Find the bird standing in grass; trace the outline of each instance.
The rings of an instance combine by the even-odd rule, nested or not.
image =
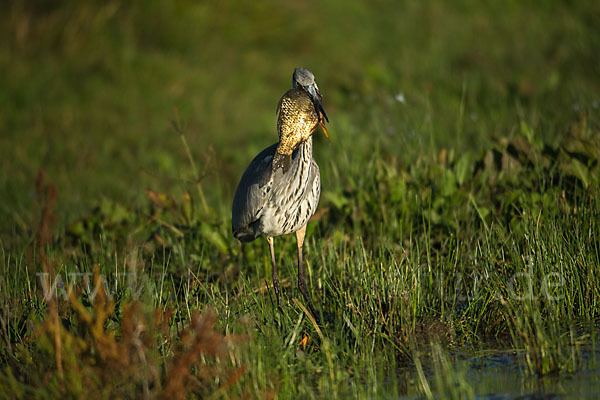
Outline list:
[[[279,141],[260,152],[250,164],[242,176],[234,197],[232,209],[232,230],[235,237],[242,242],[249,242],[264,234],[269,245],[271,258],[273,283],[278,302],[282,303],[273,243],[273,237],[295,232],[297,241],[298,257],[298,287],[314,315],[315,310],[308,292],[303,267],[303,245],[307,223],[316,210],[319,202],[321,185],[318,165],[312,157],[312,135],[319,124],[327,137],[324,121],[328,121],[314,76],[307,68],[296,68],[293,74],[293,88],[287,91],[280,99],[277,110],[278,118],[277,125]]]

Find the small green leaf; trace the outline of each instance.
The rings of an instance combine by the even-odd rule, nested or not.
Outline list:
[[[84,224],[82,220],[78,220],[71,224],[68,228],[68,232],[74,236],[78,236],[77,237],[81,236],[85,233],[85,229]]]
[[[393,177],[395,178],[390,179],[389,183],[390,193],[390,201],[395,202],[402,200],[406,195],[407,190],[406,186],[406,182],[402,178],[398,177]]]
[[[520,126],[520,130],[522,135],[526,138],[529,143],[537,149],[540,150],[543,148],[543,143],[540,138],[536,138],[534,130],[524,121],[521,121]]]
[[[112,212],[110,219],[112,224],[118,224],[127,221],[129,218],[129,211],[123,206],[117,203],[115,203],[113,207]]]
[[[187,225],[191,225],[195,222],[194,219],[195,214],[193,204],[191,197],[189,193],[185,193],[181,202],[181,214],[182,212],[184,218]]]
[[[201,233],[204,238],[210,243],[216,247],[221,253],[226,254],[228,251],[227,243],[219,232],[212,226],[206,223],[201,223]]]
[[[521,121],[520,124],[521,135],[525,136],[529,143],[533,144],[534,140],[534,132],[532,128],[524,121]]]
[[[584,188],[587,189],[590,183],[589,176],[589,169],[582,163],[576,158],[571,158],[571,166],[573,174],[580,180]]]
[[[476,202],[473,196],[469,196],[469,199],[472,205],[475,209],[477,213],[484,225],[487,231],[488,227],[486,220],[486,217],[489,215],[490,211],[489,209],[483,206],[479,206]]]
[[[334,208],[339,210],[343,208],[348,202],[347,198],[340,193],[328,192],[326,192],[324,196],[326,200],[332,204]]]
[[[462,155],[456,164],[454,169],[457,181],[460,187],[463,185],[467,178],[472,172],[473,168],[473,157],[472,152],[468,151],[462,154]]]
[[[450,196],[455,193],[457,188],[456,185],[456,179],[453,172],[450,170],[445,170],[441,179],[439,183],[439,189],[442,196]]]

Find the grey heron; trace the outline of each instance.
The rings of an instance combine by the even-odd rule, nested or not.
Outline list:
[[[313,314],[315,310],[307,289],[303,265],[303,245],[308,221],[317,209],[321,187],[319,168],[312,156],[312,135],[320,124],[327,137],[324,122],[328,119],[322,104],[322,98],[313,74],[306,68],[296,68],[293,74],[293,88],[287,91],[279,101],[277,109],[277,126],[279,141],[260,152],[246,169],[236,190],[232,208],[232,229],[234,237],[243,242],[249,242],[264,234],[269,245],[271,260],[273,285],[279,306],[282,302],[273,243],[273,237],[292,233],[296,234],[298,257],[298,287]]]

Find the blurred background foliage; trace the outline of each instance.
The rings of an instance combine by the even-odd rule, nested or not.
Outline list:
[[[0,228],[3,235],[11,235],[27,226],[35,196],[33,183],[40,167],[59,188],[59,222],[79,216],[107,198],[125,204],[144,198],[146,187],[180,196],[201,180],[208,203],[222,216],[228,215],[232,193],[244,167],[257,152],[276,140],[275,109],[278,98],[289,87],[294,66],[305,66],[315,72],[330,119],[331,144],[318,135],[315,156],[321,165],[325,195],[332,200],[347,182],[333,174],[336,163],[343,179],[351,167],[359,175],[366,156],[379,152],[409,164],[423,154],[436,154],[442,149],[480,151],[495,139],[521,131],[522,123],[545,141],[558,144],[574,120],[585,119],[587,126],[598,127],[600,99],[600,4],[592,1],[532,1],[480,2],[468,0],[446,1],[309,1],[289,2],[263,1],[117,1],[17,0],[0,4]],[[175,118],[183,122],[185,136],[198,169],[191,166],[180,137],[169,122]]]

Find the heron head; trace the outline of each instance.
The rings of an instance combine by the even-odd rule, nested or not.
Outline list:
[[[292,83],[294,88],[300,88],[304,90],[308,93],[312,100],[318,113],[323,116],[326,121],[329,122],[328,118],[322,104],[322,97],[320,93],[313,74],[311,71],[305,68],[295,68],[293,75]],[[322,127],[324,125],[321,123]]]

